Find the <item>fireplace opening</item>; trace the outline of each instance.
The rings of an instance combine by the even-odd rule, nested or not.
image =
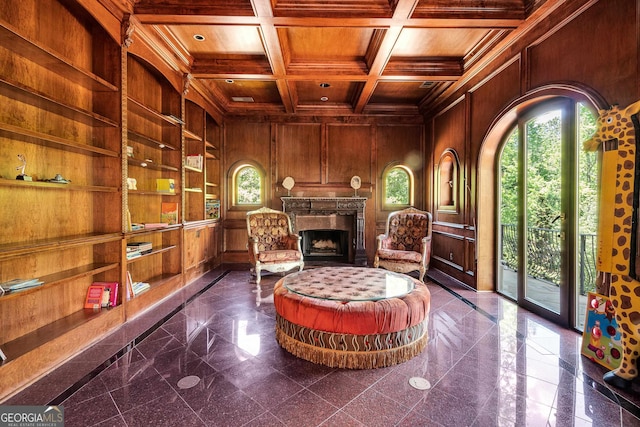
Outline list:
[[[335,261],[348,262],[348,257],[349,253],[348,246],[348,232],[341,230],[330,230],[304,230],[299,232],[302,237],[302,247],[304,259],[311,261]]]

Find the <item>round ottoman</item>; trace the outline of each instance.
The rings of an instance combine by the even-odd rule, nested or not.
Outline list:
[[[407,361],[421,352],[426,345],[430,295],[426,285],[406,275],[379,269],[352,267],[324,267],[291,274],[278,281],[274,288],[274,302],[277,314],[276,339],[283,348],[298,357],[316,363],[338,368],[366,369],[390,366]]]

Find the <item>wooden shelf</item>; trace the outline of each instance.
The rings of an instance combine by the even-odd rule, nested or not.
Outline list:
[[[176,148],[173,144],[158,140],[144,135],[129,129],[127,132],[129,139],[152,147],[170,150],[176,150]]]
[[[202,173],[203,171],[202,169],[189,166],[186,166],[185,164],[184,169],[191,172]]]
[[[186,129],[183,129],[183,133],[186,139],[199,142],[202,142],[203,138],[194,132],[190,130]]]
[[[1,344],[2,349],[8,359],[1,363],[0,366],[11,362],[19,357],[37,349],[38,347],[62,337],[75,329],[107,316],[121,317],[122,313],[122,305],[111,308],[100,309],[102,310],[82,309],[37,329],[14,340]],[[121,320],[113,321],[114,325],[120,324]]]
[[[174,193],[159,192],[154,190],[128,190],[128,194],[131,195],[135,195],[156,196],[179,196],[181,192],[177,191]]]
[[[0,44],[15,53],[57,74],[62,77],[93,91],[100,91],[115,92],[119,90],[117,86],[90,72],[77,67],[69,61],[53,51],[35,42],[20,34],[18,30],[7,23],[0,20]]]
[[[218,147],[212,143],[208,141],[205,141],[205,146],[207,150],[218,150]]]
[[[158,124],[166,124],[178,127],[183,122],[176,116],[164,114],[157,111],[132,98],[128,96],[127,98],[128,102],[128,107],[130,111],[134,113],[145,117],[150,120],[154,121]]]
[[[172,166],[147,161],[133,158],[129,157],[128,160],[129,165],[137,166],[149,169],[169,171],[178,172],[179,168]]]
[[[211,153],[208,151],[206,151],[205,154],[205,158],[209,160],[219,160],[219,158],[215,155]]]
[[[155,228],[143,229],[132,231],[125,233],[125,236],[129,239],[139,237],[146,234],[156,233],[161,232],[165,232],[178,230],[182,228],[180,224],[172,225],[166,227],[161,227]]]
[[[28,181],[5,179],[0,178],[0,186],[31,188],[47,189],[69,191],[107,192],[111,193],[120,191],[115,187],[94,186],[76,185],[71,183],[67,184],[54,183],[43,181]]]
[[[177,247],[176,245],[171,245],[169,246],[163,247],[155,249],[154,249],[150,252],[131,259],[127,259],[127,264],[131,264],[136,262],[142,259],[155,255],[166,252]]]
[[[0,122],[0,136],[24,141],[29,143],[38,144],[52,148],[62,149],[66,151],[95,156],[115,157],[119,157],[120,153],[112,150],[109,150],[94,146],[40,132],[27,129]]]
[[[42,285],[18,291],[5,294],[0,297],[4,300],[29,294],[51,286],[54,286],[64,282],[88,276],[92,276],[106,271],[114,269],[119,267],[119,263],[111,263],[109,264],[99,263],[76,267],[76,268],[59,272],[57,273],[48,275],[37,278],[44,282]]]
[[[201,193],[204,191],[200,188],[185,188],[184,191],[190,193]]]
[[[38,107],[42,109],[69,119],[93,126],[119,127],[118,123],[111,119],[57,100],[45,94],[16,82],[11,82],[5,78],[0,80],[0,91],[4,95],[21,102]]]
[[[208,187],[217,187],[220,186],[216,183],[213,183],[207,182],[204,184]]]
[[[120,232],[116,233],[92,233],[47,239],[43,239],[0,245],[0,259],[10,258],[8,257],[27,255],[36,251],[61,250],[79,246],[92,245],[122,240],[122,236]]]
[[[154,290],[161,287],[166,284],[174,280],[179,280],[181,275],[182,274],[161,274],[163,275],[156,276],[151,279],[144,281],[150,285],[150,289],[136,296],[131,296],[128,301],[136,300],[142,298],[147,298],[154,299],[153,294],[152,296]]]

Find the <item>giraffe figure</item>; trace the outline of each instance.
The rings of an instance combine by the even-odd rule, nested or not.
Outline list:
[[[607,110],[600,110],[595,134],[584,143],[584,149],[590,151],[603,150],[598,233],[598,247],[597,268],[599,277],[609,289],[609,295],[615,310],[616,318],[622,337],[623,356],[620,366],[604,375],[604,381],[619,388],[628,388],[638,373],[638,359],[640,352],[640,281],[633,278],[638,276],[631,270],[630,261],[637,255],[632,252],[632,240],[637,232],[634,225],[634,193],[636,182],[636,125],[633,118],[640,110],[640,100],[623,109],[614,106]]]

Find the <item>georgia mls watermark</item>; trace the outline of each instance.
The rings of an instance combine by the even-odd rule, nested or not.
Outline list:
[[[64,408],[60,406],[4,406],[0,405],[0,427],[64,427]]]

